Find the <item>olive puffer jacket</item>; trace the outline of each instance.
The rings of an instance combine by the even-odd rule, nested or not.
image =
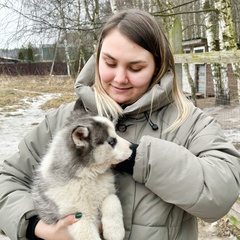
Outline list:
[[[198,238],[197,217],[209,222],[213,222],[225,215],[236,200],[239,194],[240,166],[240,155],[230,142],[226,141],[223,133],[217,121],[211,117],[205,115],[200,109],[193,107],[192,114],[178,130],[168,132],[164,131],[173,123],[177,116],[176,106],[171,100],[171,95],[173,76],[171,70],[162,77],[159,85],[156,85],[136,102],[124,109],[123,116],[119,120],[117,126],[118,134],[129,141],[139,144],[137,151],[133,175],[122,173],[116,174],[116,182],[120,199],[122,203],[124,214],[124,222],[126,231],[125,240],[193,240]],[[74,103],[64,105],[46,116],[42,123],[35,127],[19,144],[19,151],[4,162],[3,170],[0,176],[0,227],[12,240],[21,239],[26,239],[26,231],[29,218],[36,214],[30,194],[32,172],[39,164],[48,144],[54,135],[61,127],[73,108]],[[81,97],[85,107],[89,112],[97,113],[94,95],[91,86],[92,78],[83,77],[84,71],[76,85],[77,94]],[[149,116],[151,106],[153,110]],[[88,66],[84,72],[88,72]]]

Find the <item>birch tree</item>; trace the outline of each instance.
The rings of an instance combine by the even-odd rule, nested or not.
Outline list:
[[[67,73],[69,77],[71,74],[71,69],[72,69],[70,56],[69,53],[67,37],[66,19],[65,12],[64,10],[66,2],[65,2],[61,0],[57,0],[56,2],[57,4],[58,10],[59,8],[59,13],[62,25],[63,38],[64,44],[65,53],[67,66]]]
[[[89,2],[86,6],[87,10],[83,9],[84,5],[83,0],[40,0],[42,1],[34,0],[5,0],[4,3],[0,2],[0,7],[11,10],[19,19],[17,26],[16,31],[12,37],[16,39],[24,36],[26,39],[26,35],[33,36],[36,41],[38,40],[38,44],[47,43],[52,43],[53,44],[58,41],[59,32],[62,32],[59,40],[59,44],[64,43],[65,48],[66,62],[68,65],[68,74],[74,73],[74,69],[73,66],[75,59],[73,59],[73,53],[70,57],[69,40],[73,41],[73,35],[78,36],[74,44],[77,43],[75,53],[80,52],[83,59],[83,48],[87,49],[81,39],[85,39],[88,35],[88,41],[85,45],[89,45],[92,40],[92,36],[95,31],[95,26],[99,27],[99,21],[99,17],[93,18],[84,18],[87,12],[92,17],[94,13],[99,12],[99,8],[95,6],[100,2],[97,0]],[[91,33],[92,34],[86,34],[89,28]],[[0,31],[5,31],[1,29],[4,26],[0,26]],[[92,2],[97,4],[92,6]],[[94,26],[91,25],[94,21]],[[82,35],[83,30],[85,34]],[[88,20],[91,19],[92,23]],[[88,50],[90,51],[90,46]]]
[[[111,9],[114,14],[117,13],[117,5],[116,0],[110,0]]]
[[[220,50],[223,51],[227,50],[227,48],[232,45],[230,44],[232,43],[228,42],[232,40],[230,36],[232,34],[230,29],[230,25],[228,21],[229,16],[232,20],[232,18],[229,12],[229,7],[228,5],[230,4],[229,0],[223,0],[225,1],[220,0],[216,0],[214,4],[216,9],[218,9],[218,13],[219,33],[219,40]],[[227,76],[228,69],[227,64],[221,64],[220,70],[221,82],[220,80],[221,87],[219,92],[217,92],[216,101],[217,104],[226,103],[223,101],[229,102],[230,105],[230,98],[229,83],[228,74]]]
[[[238,49],[235,40],[234,33],[234,29],[231,9],[230,0],[215,0],[213,3],[209,0],[202,0],[203,9],[210,8],[212,4],[216,10],[215,12],[217,21],[214,21],[213,18],[214,16],[212,12],[207,12],[205,20],[206,26],[206,34],[208,43],[208,47],[209,51],[215,51],[219,50],[222,51]],[[216,104],[230,104],[230,100],[229,81],[227,73],[228,73],[228,69],[227,64],[223,64],[219,63],[220,64],[211,64],[214,85],[214,89],[216,97]],[[237,64],[232,64],[234,71],[238,68]],[[216,39],[219,39],[219,47],[216,43]],[[218,29],[214,29],[214,27],[217,23]]]
[[[88,1],[90,0],[84,0],[85,10],[86,14],[86,18],[89,23],[92,27],[94,29],[95,29],[99,26],[100,22],[100,7],[99,2],[98,0],[94,0]],[[97,38],[97,33],[93,30],[94,44],[94,49],[96,48],[96,44],[98,39]]]
[[[228,95],[229,91],[228,85],[226,90],[225,88],[224,90],[224,84],[223,86],[222,81],[228,82],[228,79],[223,79],[224,76],[220,74],[226,66],[223,65],[219,63],[220,64],[211,64],[211,68],[212,72],[214,89],[216,100],[216,104],[219,104],[220,100],[225,98],[226,100],[230,98],[227,95]],[[217,51],[221,50],[217,44],[216,40],[219,39],[220,32],[219,31],[219,27],[216,29],[213,27],[219,24],[217,20],[218,16],[216,15],[217,18],[214,19],[214,13],[212,12],[207,12],[205,16],[206,31],[206,35],[208,44],[208,50],[209,52],[213,51]],[[214,3],[210,0],[203,0],[203,9],[207,9],[213,7],[211,6],[215,7]],[[217,11],[215,11],[215,14],[217,14]],[[225,93],[227,94],[224,98]]]
[[[213,51],[217,51],[219,50],[216,43],[216,39],[218,39],[218,36],[216,35],[216,31],[214,27],[215,26],[214,22],[214,17],[212,12],[206,12],[205,15],[206,35],[208,46],[208,50],[209,52]],[[214,89],[215,95],[218,95],[218,93],[222,92],[221,87],[221,77],[219,74],[220,64],[211,64],[211,68],[212,72]],[[209,0],[202,0],[202,8],[205,9],[210,9],[212,6],[211,1]]]
[[[219,32],[220,48],[222,51],[233,50],[237,50],[237,45],[235,39],[233,20],[232,13],[231,4],[230,0],[216,0],[215,3],[215,8],[218,9],[219,25]],[[226,98],[230,100],[229,84],[229,80],[227,74],[228,71],[226,63],[225,65],[222,64],[221,70],[222,82],[224,91],[223,93],[226,97]],[[238,82],[238,97],[240,97],[240,89],[239,68],[239,64],[233,63],[232,66],[233,72],[234,72]]]

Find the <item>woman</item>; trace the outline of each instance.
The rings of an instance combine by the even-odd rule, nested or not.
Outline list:
[[[116,166],[116,171],[122,171],[115,176],[124,213],[125,239],[138,240],[160,240],[174,239],[193,240],[198,238],[197,217],[209,222],[215,221],[227,213],[239,195],[239,153],[230,143],[226,141],[219,125],[214,119],[203,114],[201,110],[195,107],[187,100],[178,86],[175,73],[173,56],[170,49],[169,44],[154,18],[148,13],[137,10],[129,10],[118,13],[109,19],[104,27],[100,37],[96,57],[96,75],[94,81],[91,75],[94,64],[94,58],[86,65],[76,83],[76,93],[82,100],[86,110],[93,113],[106,116],[116,122],[116,128],[120,136],[138,145],[135,160]],[[79,220],[79,214],[68,216],[53,226],[49,226],[37,219],[29,191],[31,182],[32,171],[38,164],[45,151],[46,146],[51,140],[53,135],[63,124],[73,107],[73,103],[61,107],[56,111],[46,116],[45,120],[24,138],[19,147],[19,152],[5,161],[3,171],[0,177],[0,227],[12,240],[19,239],[35,239],[39,238],[48,239],[71,239],[67,231],[67,226]]]

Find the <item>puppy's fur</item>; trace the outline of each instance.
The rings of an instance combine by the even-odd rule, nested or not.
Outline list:
[[[37,170],[36,175],[33,181],[32,194],[39,217],[47,224],[54,224],[60,219],[70,214],[82,212],[82,218],[77,222],[69,227],[69,231],[74,240],[100,240],[99,229],[99,223],[102,222],[104,239],[111,240],[122,240],[125,235],[121,205],[116,193],[114,182],[114,175],[110,169],[111,165],[116,164],[129,158],[132,153],[131,144],[117,135],[112,122],[103,117],[89,115],[85,112],[77,110],[72,112],[72,116],[68,120],[67,124],[58,132],[51,143],[48,151]]]

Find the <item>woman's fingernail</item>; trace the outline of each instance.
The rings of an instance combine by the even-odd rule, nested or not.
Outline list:
[[[75,214],[75,218],[77,219],[80,219],[82,216],[82,214],[83,213],[79,212]]]

